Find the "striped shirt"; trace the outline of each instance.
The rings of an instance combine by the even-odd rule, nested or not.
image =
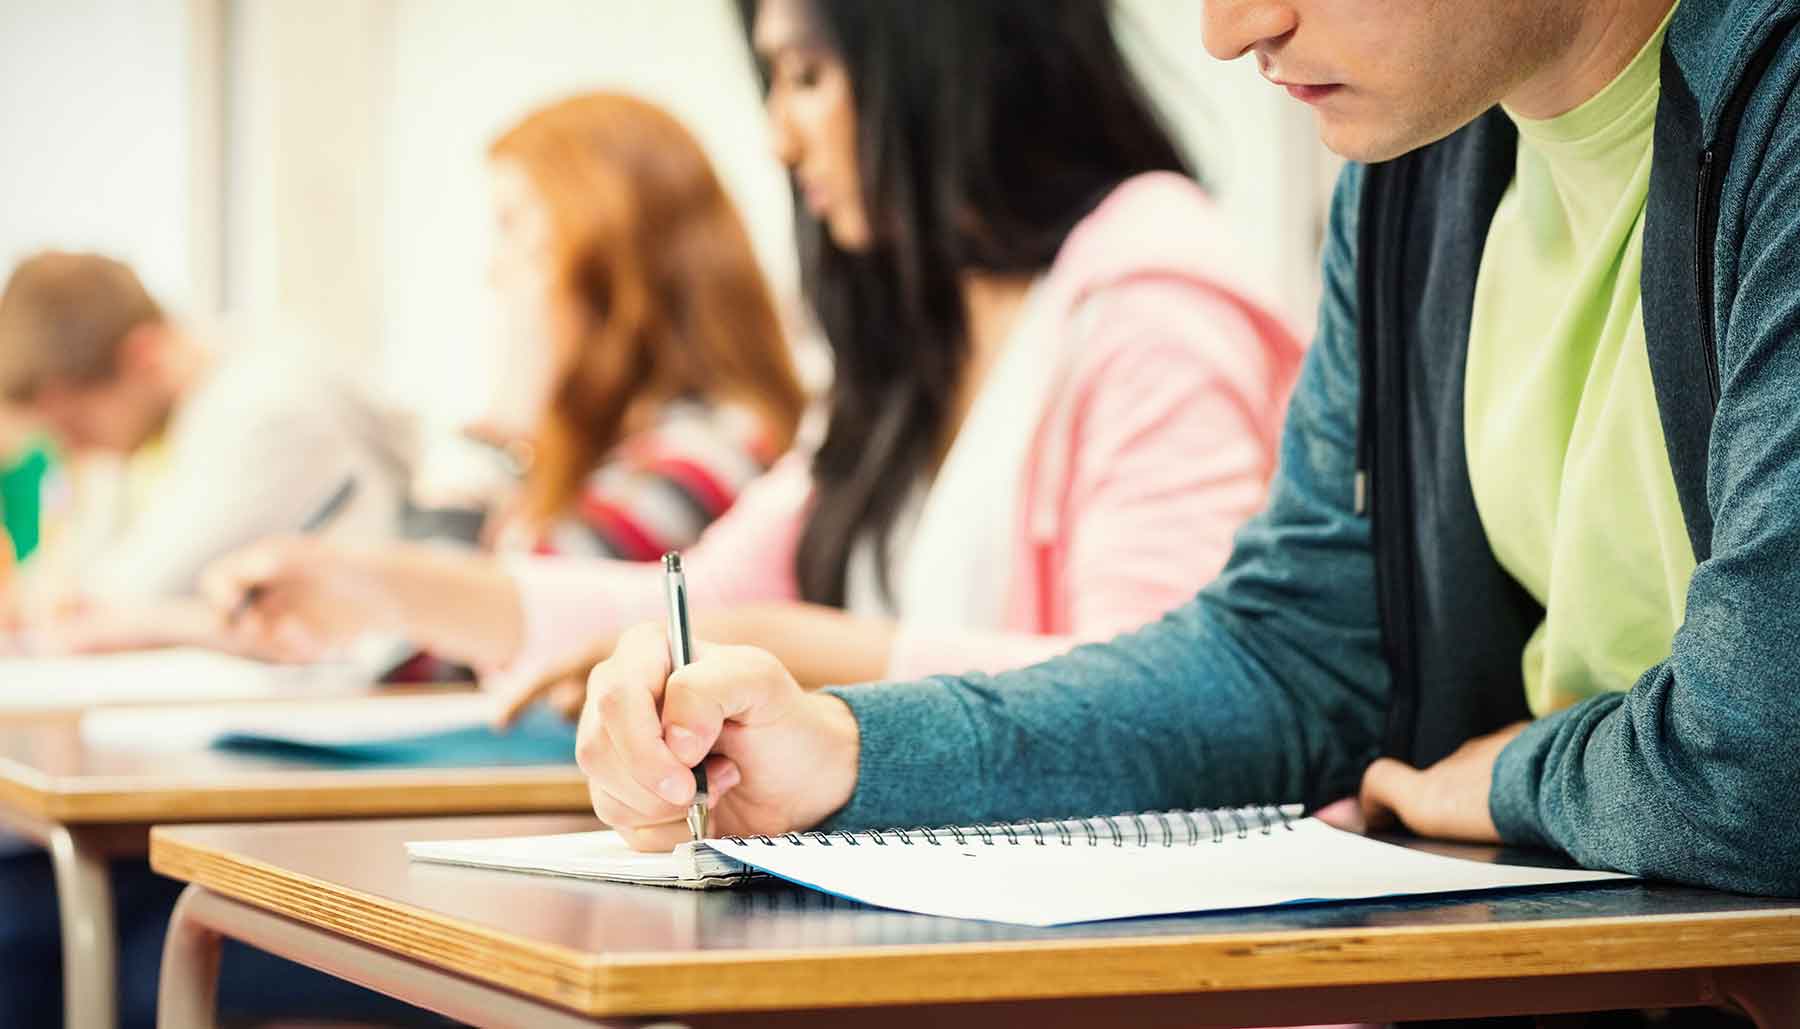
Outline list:
[[[507,540],[502,549],[528,550],[536,554],[646,561],[693,544],[709,524],[729,509],[745,486],[764,473],[777,456],[756,417],[742,408],[683,401],[668,405],[656,427],[628,437],[591,475],[568,511],[526,541]]]

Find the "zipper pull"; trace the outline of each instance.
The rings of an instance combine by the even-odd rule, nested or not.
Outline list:
[[[1359,469],[1355,473],[1354,486],[1354,514],[1360,517],[1367,513],[1367,491],[1368,475],[1366,471]]]

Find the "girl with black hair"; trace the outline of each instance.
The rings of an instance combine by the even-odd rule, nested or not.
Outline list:
[[[771,650],[804,682],[827,683],[1022,665],[1138,626],[1190,596],[1222,568],[1236,527],[1260,508],[1273,469],[1277,431],[1300,353],[1296,339],[1236,273],[1233,244],[1119,51],[1105,5],[1088,0],[752,0],[743,8],[764,76],[771,136],[796,188],[805,288],[836,361],[822,441],[794,452],[748,490],[687,555],[699,636],[715,642],[753,642]],[[310,541],[282,541],[225,563],[214,583],[222,604],[261,584],[259,609],[238,624],[252,639],[328,641],[363,627],[403,632],[439,651],[530,678],[596,644],[602,657],[620,628],[659,614],[663,583],[654,565],[531,558],[500,567],[404,550],[351,556]]]

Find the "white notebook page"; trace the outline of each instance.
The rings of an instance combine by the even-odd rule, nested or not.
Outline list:
[[[941,846],[833,842],[832,846],[710,840],[709,847],[781,878],[866,903],[924,914],[1040,926],[1139,916],[1247,908],[1308,901],[1360,899],[1623,879],[1615,873],[1499,865],[1439,856],[1342,832],[1314,819],[1302,819],[1288,827],[1191,845],[1075,845],[997,842],[990,846],[971,836],[962,845],[943,835]]]
[[[712,850],[689,843],[678,846],[673,852],[635,852],[613,831],[596,831],[542,836],[465,840],[410,842],[405,845],[411,860],[570,877],[694,888],[706,888],[727,885],[751,874],[745,866]]]

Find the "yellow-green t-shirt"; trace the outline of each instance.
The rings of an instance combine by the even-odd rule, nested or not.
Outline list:
[[[1663,29],[1658,31],[1626,70],[1602,92],[1563,116],[1530,120],[1508,112],[1521,133],[1516,172],[1490,227],[1476,286],[1465,392],[1465,436],[1474,497],[1487,537],[1499,563],[1547,609],[1522,656],[1530,710],[1540,716],[1600,692],[1627,690],[1646,669],[1668,656],[1695,563],[1675,488],[1654,396],[1640,304],[1643,222],[1650,167]]]

